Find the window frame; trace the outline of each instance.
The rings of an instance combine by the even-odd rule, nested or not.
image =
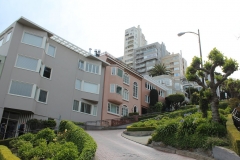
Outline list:
[[[113,103],[108,102],[108,107],[107,105],[108,109],[107,107],[107,113],[113,114],[119,116],[120,114],[119,113],[119,109],[120,109],[119,105],[117,105]],[[112,105],[111,107],[112,104],[116,106],[117,107],[116,110],[118,113],[111,112],[111,109]],[[110,112],[109,109],[109,104],[110,106]]]
[[[80,58],[78,62],[78,67],[79,69],[84,71],[85,69],[85,61],[81,60]],[[83,64],[82,66],[84,67],[82,68],[80,68],[80,61],[82,65]]]
[[[81,91],[94,94],[99,94],[100,86],[100,84],[93,83],[91,82],[87,82],[82,80],[81,89]],[[87,83],[97,85],[97,93],[86,91],[84,89],[84,84]]]
[[[24,31],[22,36],[21,43],[25,44],[36,47],[40,48],[44,48],[43,45],[44,47],[44,43],[45,39],[44,41],[45,37],[43,36],[41,36],[37,34],[31,32],[25,31]],[[26,33],[34,36],[41,37],[42,37],[42,43],[40,47],[32,44],[27,43],[23,41],[24,35]]]
[[[149,104],[150,102],[150,96],[149,95],[145,95],[145,102]]]
[[[75,89],[81,91],[82,87],[82,85],[83,81],[79,79],[76,79],[75,82]],[[76,86],[76,82],[79,81],[80,81],[80,88],[79,90]]]
[[[53,69],[51,67],[44,65],[42,65],[41,70],[41,75],[43,78],[51,80],[52,78]],[[52,69],[51,70],[50,74],[50,78],[45,77],[44,75],[45,67]]]
[[[128,101],[129,101],[129,92],[125,87],[123,90],[123,95],[122,96],[123,100]],[[125,93],[127,97],[126,99],[125,97]]]
[[[15,96],[27,98],[34,99],[37,86],[36,88],[36,84],[25,82],[11,79],[9,86],[8,93],[10,95],[14,95]],[[13,81],[22,83],[31,84],[32,86],[31,96],[29,96],[31,97],[22,95],[11,93],[10,92],[12,84]]]
[[[51,57],[55,58],[56,54],[57,47],[53,45],[48,43],[46,54]],[[51,46],[55,48],[54,53],[54,55],[53,56],[49,54],[48,55],[49,46]]]
[[[39,72],[39,71],[41,67],[41,59],[39,59],[32,57],[20,54],[17,54],[15,62],[14,67],[21,69],[35,72]],[[31,59],[34,59],[38,61],[37,64],[36,70],[32,70],[27,68],[23,68],[18,66],[17,65],[18,58],[19,56],[24,57]]]
[[[89,73],[91,73],[95,74],[100,75],[100,66],[96,64],[91,63],[86,61],[85,71]],[[89,71],[89,66],[87,65],[91,65],[91,71]],[[93,68],[95,68],[95,70],[93,73]],[[97,70],[96,69],[98,68],[98,72],[96,72]],[[88,71],[87,69],[88,67]]]
[[[138,83],[137,82],[133,82],[133,97],[137,99],[138,99]],[[136,97],[134,94],[135,92],[135,88],[136,90]],[[135,85],[136,83],[136,87]]]
[[[127,85],[131,84],[130,83],[130,78],[128,74],[126,73],[124,73],[123,76],[123,83]],[[126,77],[128,80],[128,84],[125,80]]]
[[[80,106],[80,110],[79,108],[80,113],[89,114],[87,115],[92,115],[92,110],[93,112],[92,107],[93,105],[92,104],[81,101]],[[90,113],[84,112],[82,112],[82,106],[83,108],[82,103],[90,106]]]
[[[128,105],[122,105],[121,112],[121,116],[128,116],[129,112],[129,110],[127,106]],[[126,114],[127,113],[126,115],[122,114],[124,113],[124,109]]]
[[[122,97],[123,93],[123,87],[117,84],[115,85],[116,87],[115,91],[116,91],[115,93],[121,95]],[[117,87],[121,88],[121,94],[117,93],[117,89]]]
[[[5,43],[8,43],[6,42],[10,41],[12,35],[12,31],[8,32]],[[10,35],[10,36],[9,37],[9,35]]]
[[[80,105],[80,101],[74,99],[72,107],[72,111],[79,112],[80,112],[80,108],[79,110],[80,106],[79,103]],[[78,103],[78,110],[74,110],[74,102],[77,101]]]
[[[37,90],[35,97],[37,98],[35,100],[40,103],[47,104],[48,100],[49,91],[46,90],[41,88],[37,88],[36,92]],[[46,98],[46,102],[39,101],[40,93],[41,90],[47,92]]]
[[[93,116],[97,116],[98,108],[97,106],[90,103],[84,101],[80,101],[75,99],[73,99],[72,110],[74,112],[78,112],[79,113],[88,115]],[[82,103],[89,105],[90,105],[91,109],[90,107],[91,113],[90,114],[85,112],[81,112]],[[74,101],[77,101],[78,103],[78,110],[75,110],[73,109],[74,105]],[[96,112],[94,115],[94,110]]]

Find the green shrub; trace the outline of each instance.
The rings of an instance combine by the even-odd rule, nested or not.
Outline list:
[[[200,135],[207,136],[211,136],[209,137],[213,136],[222,137],[226,136],[226,130],[225,126],[224,126],[221,124],[214,122],[210,122],[212,123],[203,123],[198,126],[196,130],[196,133]]]
[[[73,122],[74,124],[83,126],[86,125],[82,122]]]
[[[182,106],[178,109],[183,110],[184,110],[192,108],[196,108],[196,105],[185,105],[187,106]]]
[[[52,128],[56,127],[56,121],[52,120],[47,120],[43,121],[44,128],[49,128],[47,127]]]
[[[159,115],[155,114],[153,115],[143,116],[138,118],[139,121],[152,118],[157,116]]]
[[[14,139],[16,138],[7,138],[9,139],[0,140],[0,145],[4,145],[5,146],[10,147],[10,144],[9,143]]]
[[[82,160],[91,160],[94,156],[96,151],[97,145],[96,143],[91,136],[87,133],[81,128],[80,128],[73,123],[74,122],[68,121],[61,121],[60,126],[60,128],[63,132],[66,128],[68,133],[66,139],[68,142],[72,142],[77,146],[78,150],[80,153],[79,159]]]
[[[152,131],[156,129],[155,127],[134,127],[128,126],[127,129],[127,131]]]
[[[24,141],[26,142],[24,143],[19,147],[18,152],[18,156],[22,159],[26,160],[30,159],[34,157],[33,149],[33,145],[29,142]]]
[[[225,139],[221,138],[221,139],[217,137],[208,137],[202,148],[207,149],[211,149],[215,146],[229,146],[229,142]]]
[[[131,112],[133,113],[129,113],[129,116],[139,115],[139,113],[137,112]]]
[[[56,136],[54,132],[54,131],[49,128],[46,128],[40,131],[36,134],[36,139],[45,139],[49,142],[52,142],[53,140]]]
[[[8,147],[1,145],[0,146],[0,160],[21,160],[13,154],[12,153]]]
[[[230,142],[231,145],[233,150],[240,156],[240,136],[239,132],[236,128],[233,123],[232,116],[230,113],[227,118],[227,121],[226,126],[228,135]]]
[[[54,155],[53,160],[74,160],[78,158],[78,150],[76,145],[72,142],[67,142],[63,145],[60,145],[59,150],[55,156]]]
[[[20,139],[26,141],[30,141],[32,143],[35,139],[35,135],[31,133],[28,133],[24,134],[18,137]]]
[[[195,118],[192,116],[191,116],[184,118],[180,124],[179,122],[178,132],[177,130],[178,135],[183,136],[188,136],[194,134],[196,127],[197,129],[197,125],[198,124],[194,123]]]
[[[230,114],[232,111],[233,110],[229,107],[228,107],[224,110],[225,112],[225,114]]]
[[[220,101],[219,104],[219,109],[223,109],[223,110],[227,108],[228,106],[228,102],[226,101]]]

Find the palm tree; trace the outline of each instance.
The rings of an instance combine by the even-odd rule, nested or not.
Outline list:
[[[159,64],[155,64],[153,68],[149,71],[149,75],[153,77],[155,76],[164,75],[172,75],[172,74],[171,70],[167,69],[165,65],[160,63]]]

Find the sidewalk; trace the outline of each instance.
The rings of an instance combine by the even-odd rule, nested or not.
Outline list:
[[[145,145],[147,145],[148,139],[152,137],[150,136],[143,136],[139,137],[126,135],[127,134],[122,133],[121,136],[125,138],[135,142],[138,143]]]

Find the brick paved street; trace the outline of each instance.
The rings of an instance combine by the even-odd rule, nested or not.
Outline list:
[[[95,160],[194,160],[191,158],[189,158],[174,154],[167,153],[159,151],[156,150],[150,147],[139,144],[129,140],[121,136],[122,131],[124,130],[103,130],[101,131],[87,131],[95,140],[96,141],[98,146],[97,151],[95,156]]]

